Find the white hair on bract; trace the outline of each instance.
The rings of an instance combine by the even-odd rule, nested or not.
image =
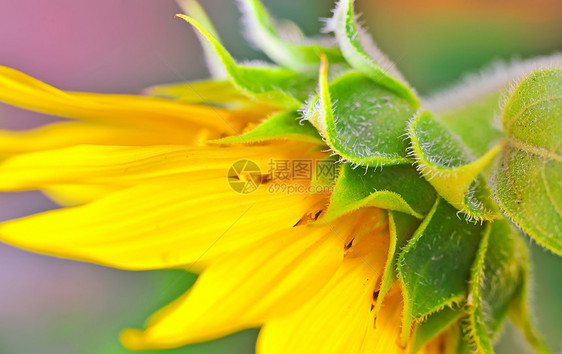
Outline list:
[[[556,53],[552,55],[538,57],[525,60],[515,59],[508,62],[500,61],[496,61],[478,72],[467,74],[456,84],[431,94],[423,100],[423,106],[434,113],[439,114],[454,108],[462,106],[501,89],[505,89],[505,93],[508,93],[515,84],[533,71],[544,69],[562,68],[562,53]]]

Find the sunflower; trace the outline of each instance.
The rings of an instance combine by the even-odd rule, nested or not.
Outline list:
[[[40,190],[65,208],[0,223],[0,240],[27,250],[130,270],[177,268],[200,273],[198,280],[188,292],[153,315],[143,330],[129,329],[121,333],[123,346],[133,349],[171,348],[217,338],[246,328],[262,326],[257,345],[260,353],[375,353],[492,351],[492,344],[508,313],[538,352],[547,350],[531,323],[526,303],[528,263],[526,246],[513,223],[555,253],[561,253],[560,216],[552,212],[539,220],[532,218],[536,211],[546,212],[560,204],[560,189],[552,182],[560,173],[559,121],[555,120],[562,83],[558,56],[512,65],[482,85],[477,95],[460,92],[423,102],[357,24],[351,1],[340,0],[325,28],[336,35],[306,39],[293,24],[278,24],[257,0],[240,2],[249,38],[280,66],[264,63],[238,63],[229,55],[199,4],[193,1],[181,2],[189,16],[177,15],[195,27],[201,39],[213,78],[203,81],[151,87],[142,95],[112,95],[62,91],[13,69],[0,66],[0,101],[20,107],[72,119],[24,132],[0,131],[0,191]],[[536,198],[545,187],[521,188],[521,182],[535,173],[533,162],[545,162],[543,173],[551,206]],[[505,96],[503,130],[493,124],[493,110],[505,86],[528,75]],[[549,133],[536,138],[520,120],[535,121]],[[449,105],[460,98],[481,108],[476,119],[472,110]],[[466,129],[467,118],[474,118],[474,129]],[[537,159],[529,162],[521,154]]]

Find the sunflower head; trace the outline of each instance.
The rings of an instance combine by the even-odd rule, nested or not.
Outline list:
[[[33,251],[133,270],[179,267],[202,274],[190,291],[152,316],[144,330],[126,330],[121,335],[124,346],[135,349],[169,348],[216,338],[245,328],[262,326],[257,348],[264,353],[490,352],[506,317],[510,316],[537,351],[548,350],[531,324],[527,302],[529,261],[521,230],[553,253],[562,254],[562,191],[559,181],[562,174],[562,100],[561,56],[508,65],[503,76],[482,79],[475,84],[478,95],[457,89],[423,101],[357,23],[352,0],[340,0],[326,23],[324,38],[306,38],[295,24],[276,21],[258,0],[240,1],[247,37],[275,63],[239,63],[229,54],[200,6],[194,1],[181,1],[186,14],[176,15],[193,26],[201,39],[212,76],[209,80],[151,87],[141,96],[64,92],[12,69],[0,67],[0,101],[77,120],[48,125],[32,132],[0,132],[0,190],[7,191],[38,189],[68,208],[1,223],[0,240]],[[503,93],[501,127],[495,123],[495,109]],[[470,108],[479,106],[477,118]]]

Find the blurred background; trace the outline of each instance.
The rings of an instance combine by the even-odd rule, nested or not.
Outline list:
[[[192,28],[172,16],[180,11],[173,0],[17,0],[0,0],[0,65],[13,67],[62,89],[118,93],[135,93],[152,84],[203,78],[207,76],[201,52]],[[127,327],[140,327],[150,314],[188,288],[196,276],[177,271],[127,272],[88,264],[36,255],[0,244],[0,353],[127,353],[117,342],[118,331]],[[476,70],[497,59],[526,58],[562,50],[562,2],[555,0],[505,0],[497,1],[475,0],[396,0],[390,1],[356,0],[357,10],[377,42],[421,94],[427,94],[442,86],[454,83],[467,71]],[[533,302],[539,325],[555,352],[561,352],[562,314],[562,259],[549,254],[530,242],[532,250],[535,289]],[[207,10],[231,53],[239,59],[264,59],[244,42],[239,30],[239,14],[233,0],[203,0],[202,4]],[[317,34],[321,26],[318,17],[329,17],[333,2],[324,0],[291,1],[262,0],[277,17],[290,19],[301,25],[307,34]],[[0,194],[0,220],[6,220],[57,207],[38,192],[13,194]],[[211,342],[191,346],[164,353],[252,353],[257,330],[253,329]],[[26,129],[49,122],[53,118],[0,104],[0,129]],[[496,348],[499,353],[525,353],[522,339],[508,326]]]

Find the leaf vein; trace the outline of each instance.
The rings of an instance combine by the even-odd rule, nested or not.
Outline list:
[[[520,194],[517,189],[511,174],[511,171],[507,162],[507,157],[509,154],[509,148],[506,148],[506,152],[504,154],[504,163],[506,167],[506,174],[508,181],[508,183],[511,188],[516,196],[517,199],[521,201],[519,205],[524,213],[528,216],[528,218],[536,228],[544,234],[548,239],[552,239],[555,237],[547,231],[543,229],[537,221],[531,214],[528,209],[525,202]],[[523,229],[526,231],[528,230],[525,228]]]
[[[552,100],[557,100],[562,99],[562,96],[558,95],[556,96],[551,96],[547,97],[534,101],[528,105],[524,105],[512,118],[512,119],[508,121],[508,124],[506,128],[506,132],[510,131],[513,124],[520,118],[523,113],[524,112],[530,108],[544,102]]]

